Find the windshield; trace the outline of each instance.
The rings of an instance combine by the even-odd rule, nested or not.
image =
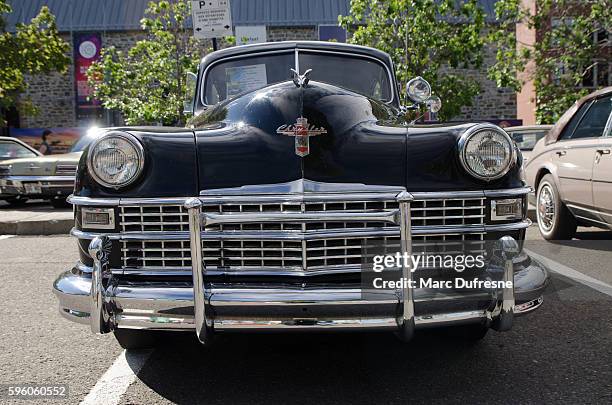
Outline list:
[[[264,54],[227,60],[215,64],[207,70],[204,88],[204,103],[208,105],[215,104],[242,93],[265,87],[272,84],[292,79],[291,69],[295,69],[295,52],[290,52]],[[387,68],[380,62],[369,58],[337,53],[323,53],[311,51],[299,51],[299,69],[301,74],[311,68],[310,79],[338,86],[367,96],[382,101],[388,101],[392,100],[391,84]],[[369,80],[362,80],[365,76]]]
[[[0,159],[8,159],[17,158],[32,157],[39,156],[29,149],[20,144],[16,142],[2,140],[4,141],[0,141]]]
[[[535,130],[531,131],[521,132],[517,132],[510,134],[516,143],[520,150],[529,151],[534,149],[535,144],[547,134],[549,130]]]

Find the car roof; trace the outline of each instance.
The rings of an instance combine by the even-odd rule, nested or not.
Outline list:
[[[371,56],[381,60],[392,70],[392,64],[390,56],[386,53],[374,48],[363,46],[343,43],[322,41],[282,41],[278,42],[270,42],[237,46],[230,47],[213,52],[203,57],[201,61],[202,66],[207,65],[217,60],[232,56],[243,55],[265,51],[287,50],[298,49],[337,51]]]
[[[17,143],[40,156],[42,156],[42,153],[41,153],[37,150],[26,143],[16,138],[12,137],[8,137],[0,136],[0,141],[11,141]]]
[[[571,119],[579,109],[581,107],[586,103],[596,98],[602,97],[612,93],[612,86],[609,86],[594,92],[580,99],[561,116],[561,117],[549,132],[546,137],[546,141],[545,142],[547,145],[551,143],[556,142],[563,131]]]

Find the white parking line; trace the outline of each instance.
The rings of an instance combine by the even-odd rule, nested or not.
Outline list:
[[[527,249],[524,249],[526,253],[549,268],[550,270],[567,277],[607,295],[612,296],[612,286],[604,282],[591,277],[562,264]]]
[[[81,403],[86,405],[95,404],[113,405],[118,404],[122,396],[135,380],[138,373],[146,362],[152,351],[153,350],[141,351],[128,351],[124,350],[110,367],[98,381]]]
[[[15,236],[16,235],[0,235],[0,240],[11,238]]]

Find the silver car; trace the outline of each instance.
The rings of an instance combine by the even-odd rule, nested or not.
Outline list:
[[[549,240],[572,239],[578,225],[594,226],[612,229],[612,87],[608,87],[591,94],[576,102],[560,119],[544,139],[537,143],[525,168],[528,183],[536,190],[535,200],[539,228],[543,237]]]

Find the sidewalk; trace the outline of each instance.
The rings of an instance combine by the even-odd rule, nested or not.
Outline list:
[[[0,235],[44,235],[67,234],[74,225],[73,214],[71,208],[61,209],[56,209],[45,203],[28,202],[25,206],[17,209],[9,208],[4,202],[0,202]]]

